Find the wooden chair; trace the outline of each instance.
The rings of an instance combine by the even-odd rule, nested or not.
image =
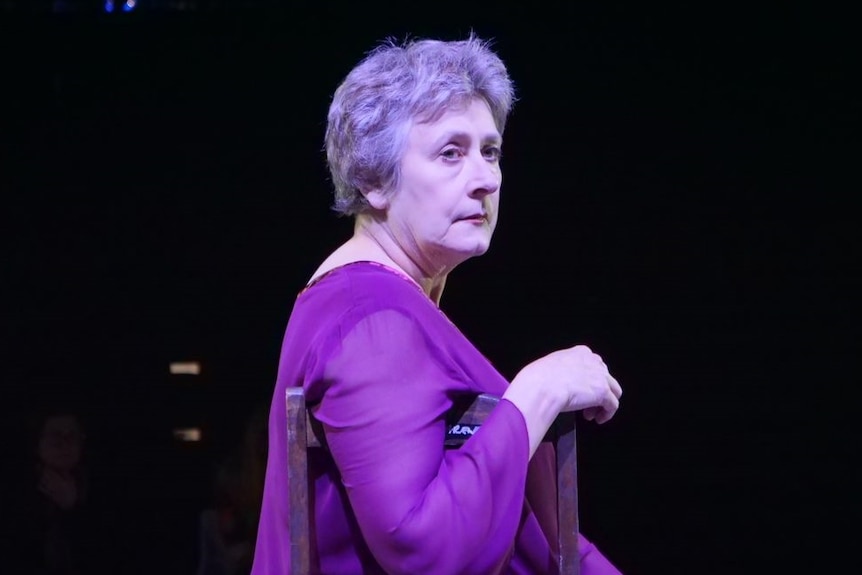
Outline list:
[[[310,515],[308,484],[307,449],[314,448],[327,449],[322,425],[306,409],[303,388],[287,388],[286,397],[287,421],[288,485],[290,512],[290,573],[310,574],[311,554]],[[579,575],[577,485],[575,422],[574,413],[564,413],[559,416],[543,441],[553,442],[556,452],[557,488],[558,546],[560,550],[558,565],[560,575]],[[443,443],[449,448],[457,448],[476,432],[499,401],[498,397],[486,394],[468,397],[454,405],[447,415],[447,435]]]

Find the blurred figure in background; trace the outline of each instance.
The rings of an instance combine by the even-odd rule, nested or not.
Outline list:
[[[24,452],[5,473],[9,484],[3,495],[8,499],[3,508],[3,540],[5,547],[0,564],[15,568],[16,572],[39,575],[74,575],[112,572],[112,546],[105,536],[108,527],[100,510],[99,498],[93,499],[93,486],[86,456],[87,439],[81,414],[74,407],[63,405],[43,407],[31,419]]]
[[[215,477],[213,505],[202,512],[200,518],[200,548],[197,575],[247,575],[251,569],[262,497],[267,455],[268,427],[268,405],[257,406],[248,419],[241,441],[218,466]]]

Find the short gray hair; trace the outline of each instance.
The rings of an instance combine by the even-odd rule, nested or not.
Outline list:
[[[329,108],[325,147],[335,195],[333,209],[343,215],[355,215],[371,209],[360,190],[378,189],[391,194],[399,184],[399,166],[407,133],[412,122],[427,122],[436,120],[452,107],[468,103],[473,98],[481,98],[488,104],[498,130],[502,134],[515,99],[513,84],[502,61],[489,47],[489,43],[471,34],[466,40],[448,41],[424,39],[406,41],[400,45],[390,40],[371,51],[346,77],[336,90]]]

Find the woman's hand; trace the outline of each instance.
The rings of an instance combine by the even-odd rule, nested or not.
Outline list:
[[[584,410],[584,417],[602,424],[613,417],[619,406],[619,399],[622,393],[621,386],[611,374],[600,356],[594,353],[585,344],[576,346],[551,353],[525,366],[515,379],[528,379],[528,385],[543,386],[549,393],[558,394],[561,404],[560,411],[575,411]]]
[[[560,412],[582,410],[586,419],[604,423],[613,417],[617,410],[622,392],[621,386],[611,374],[601,358],[584,345],[577,346],[553,352],[527,365],[517,374],[503,397],[516,405],[525,417],[530,438],[531,453],[533,453],[552,422]]]

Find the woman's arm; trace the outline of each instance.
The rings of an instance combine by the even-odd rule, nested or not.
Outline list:
[[[451,405],[447,391],[467,388],[459,371],[413,319],[393,311],[382,311],[364,318],[338,339],[338,349],[327,359],[323,383],[328,387],[314,414],[324,425],[329,446],[364,538],[378,562],[390,573],[493,573],[508,558],[522,519],[529,450],[528,435],[522,414],[511,402],[502,400],[480,430],[458,450],[444,450],[445,413]]]

